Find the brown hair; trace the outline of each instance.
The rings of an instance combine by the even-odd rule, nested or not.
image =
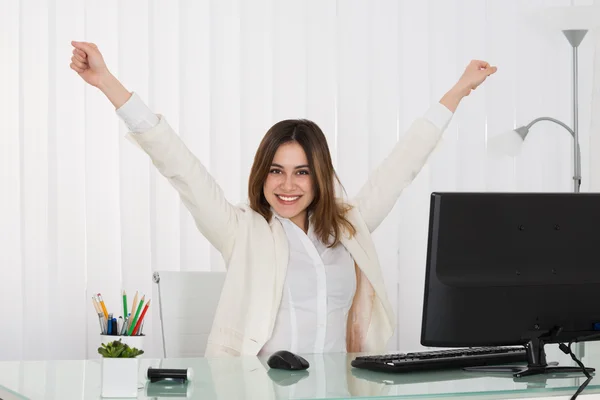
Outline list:
[[[265,135],[260,144],[255,155],[249,178],[248,188],[250,207],[269,221],[272,216],[271,208],[264,195],[263,188],[272,164],[276,151],[282,144],[290,142],[297,142],[305,152],[312,177],[314,194],[314,199],[307,209],[310,213],[315,233],[325,245],[330,243],[330,235],[334,237],[329,247],[336,245],[340,240],[342,228],[346,230],[352,235],[356,233],[355,229],[345,216],[350,207],[346,204],[337,202],[335,194],[335,181],[341,184],[333,166],[326,138],[322,131],[314,122],[303,119],[281,121],[272,126]]]

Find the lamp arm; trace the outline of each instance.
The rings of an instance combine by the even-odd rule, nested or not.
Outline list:
[[[567,125],[561,121],[550,117],[540,117],[535,119],[525,126],[529,130],[532,126],[538,122],[543,121],[548,121],[553,122],[561,126],[565,129],[575,138],[575,132]]]
[[[567,125],[561,121],[550,117],[540,117],[535,119],[525,126],[525,130],[521,132],[517,129],[517,133],[518,133],[524,138],[527,134],[532,126],[538,122],[543,121],[549,121],[557,124],[561,126],[569,132],[572,136],[575,143],[577,155],[576,160],[576,164],[574,167],[574,174],[573,179],[575,183],[575,191],[579,193],[579,188],[581,184],[581,153],[579,144],[576,138],[575,132]]]

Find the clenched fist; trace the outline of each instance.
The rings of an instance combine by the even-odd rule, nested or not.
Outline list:
[[[75,71],[89,84],[98,88],[102,82],[110,77],[110,73],[108,69],[101,53],[95,44],[86,42],[78,42],[74,41],[70,43],[74,46],[70,67]]]

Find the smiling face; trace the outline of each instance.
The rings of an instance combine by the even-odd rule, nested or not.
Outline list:
[[[335,182],[339,182],[333,166],[326,138],[322,131],[314,122],[304,119],[289,119],[277,122],[269,129],[261,141],[255,155],[248,181],[248,197],[250,208],[262,216],[269,224],[273,223],[273,213],[289,219],[306,232],[308,226],[307,221],[309,212],[315,234],[324,243],[338,244],[344,229],[352,235],[355,231],[345,216],[349,207],[343,202],[337,202]]]
[[[313,201],[314,197],[313,181],[307,157],[302,147],[295,140],[280,145],[275,154],[267,177],[264,183],[263,191],[265,199],[277,214],[292,221],[302,229],[306,226],[307,209]]]

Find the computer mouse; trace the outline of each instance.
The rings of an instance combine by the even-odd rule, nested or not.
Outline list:
[[[305,359],[300,356],[288,351],[284,350],[280,350],[272,354],[268,359],[267,363],[270,368],[278,369],[291,370],[304,370],[309,367],[309,363]]]

